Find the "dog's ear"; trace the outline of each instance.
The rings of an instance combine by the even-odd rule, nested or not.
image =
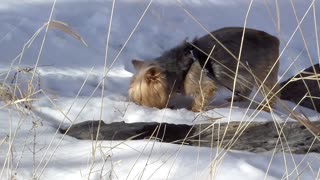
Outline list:
[[[146,79],[148,83],[155,82],[161,78],[162,69],[159,67],[150,67],[152,68],[148,69],[145,75],[145,79]]]
[[[133,65],[136,70],[140,70],[143,65],[144,65],[144,61],[134,59],[131,61]]]

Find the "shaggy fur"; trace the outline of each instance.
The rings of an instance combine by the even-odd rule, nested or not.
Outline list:
[[[133,60],[132,62],[135,66],[139,70],[137,74],[132,78],[129,90],[129,96],[132,101],[140,105],[144,105],[150,107],[165,108],[169,97],[169,86],[166,79],[163,68],[156,64],[145,64],[138,61]]]
[[[137,72],[133,77],[130,84],[129,93],[130,100],[140,105],[162,108],[166,107],[171,93],[181,93],[194,98],[192,106],[192,111],[202,111],[207,105],[209,101],[220,87],[225,87],[232,90],[234,82],[243,31],[242,27],[229,27],[214,31],[190,43],[185,42],[174,48],[166,52],[162,56],[150,61],[145,61],[133,60],[132,62]],[[236,96],[235,100],[240,101],[249,96],[254,86],[258,87],[263,83],[260,93],[267,97],[272,106],[275,98],[270,99],[278,89],[277,81],[278,63],[275,63],[279,55],[279,39],[262,31],[246,28],[235,87]],[[202,73],[204,68],[209,73]],[[211,51],[213,53],[208,57]]]

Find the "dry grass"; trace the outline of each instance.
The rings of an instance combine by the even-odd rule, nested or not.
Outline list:
[[[64,119],[61,123],[68,120],[71,124],[77,120],[80,114],[87,105],[95,92],[99,90],[100,85],[102,85],[100,119],[102,119],[104,111],[104,102],[106,77],[112,67],[117,60],[143,19],[153,1],[151,0],[141,15],[135,26],[117,55],[112,61],[111,65],[107,68],[110,34],[115,6],[115,0],[113,0],[106,45],[105,58],[105,62],[102,81],[98,84],[74,120],[68,118],[68,114],[75,102],[87,81],[87,77],[78,92],[69,110],[65,113],[57,107],[52,99],[41,89],[40,74],[38,70],[43,44],[45,43],[47,31],[51,29],[55,29],[63,32],[78,40],[87,47],[87,45],[83,38],[69,27],[66,23],[54,20],[52,20],[52,15],[55,7],[55,3],[53,4],[51,14],[49,19],[30,39],[25,45],[20,53],[14,61],[21,60],[24,54],[25,48],[29,47],[42,30],[46,30],[35,67],[21,68],[15,71],[11,68],[8,74],[15,72],[13,79],[9,80],[7,75],[5,80],[0,84],[0,100],[6,103],[1,109],[16,107],[13,111],[27,112],[28,116],[32,116],[32,104],[37,100],[37,96],[40,92],[47,98],[58,111],[64,114]],[[100,170],[100,179],[111,178],[116,174],[113,170],[114,164],[112,160],[112,150],[121,144],[117,144],[112,147],[105,147],[98,141],[93,141],[98,138],[93,136],[92,147],[92,157],[88,165],[89,172],[84,172],[83,177],[88,179],[93,178],[92,174],[96,172],[96,164],[100,154],[103,158],[103,164]],[[217,175],[221,163],[230,149],[252,121],[257,117],[261,110],[257,110],[247,119],[241,119],[242,123],[235,134],[233,139],[227,146],[211,147],[217,149],[216,154],[211,154],[212,157],[207,157],[213,160],[210,166],[210,176],[213,180]],[[33,165],[33,179],[43,179],[43,173],[48,165],[51,161],[56,151],[59,147],[64,138],[64,134],[56,145],[53,145],[53,141],[58,133],[58,129],[47,147],[46,147],[39,163],[37,165],[35,158]],[[0,177],[3,177],[5,173],[9,174],[14,179],[14,172],[16,168],[12,162],[12,158],[15,156],[14,147],[14,137],[19,129],[11,129],[8,137],[0,140],[0,147],[7,143],[9,145],[6,162],[4,162],[3,167],[0,172]],[[290,117],[300,122],[314,134],[315,141],[319,141],[319,137],[320,131],[318,127],[314,126],[307,116],[302,113],[298,113],[288,107],[283,103],[279,103],[279,106],[286,110],[289,115],[284,121],[288,121]],[[278,59],[279,60],[283,53],[288,47],[294,35],[298,32],[304,37],[301,26],[306,14],[313,10],[315,20],[316,18],[316,8],[313,0],[301,20],[296,15],[297,26],[290,38],[288,42],[281,42],[285,45]],[[138,179],[142,178],[152,155],[155,142],[150,140],[154,138],[151,136],[149,141],[141,151],[134,164],[127,175],[127,180],[144,152],[148,144],[153,143],[151,151]],[[282,129],[274,115],[282,113],[275,109],[271,109],[271,114],[275,124],[278,128],[279,137],[278,141],[284,148],[288,144],[280,138],[284,136]],[[37,133],[37,126],[40,124],[38,119],[34,118],[33,122],[32,131],[34,139],[32,152],[34,153],[33,158],[37,155],[36,147],[38,134]],[[184,6],[182,2],[177,0],[177,4],[185,11],[186,15],[192,19],[204,30],[209,33],[210,31],[194,16]],[[278,1],[276,1],[276,19],[272,17],[276,28],[281,35],[281,24],[280,19],[281,13],[278,6]],[[291,172],[286,168],[284,179],[295,173],[298,180],[301,173],[297,170],[301,162],[295,162],[295,169]],[[310,74],[310,76],[303,77],[291,80],[315,80],[319,82],[320,74]],[[172,168],[183,146],[182,144],[176,153],[170,155],[171,161],[173,158]],[[28,85],[26,86],[19,84],[21,76],[27,76],[31,77],[23,83]],[[228,122],[232,121],[233,102],[231,100]],[[248,8],[247,15],[244,19],[244,27],[246,26],[246,22],[250,14],[250,10],[253,0]],[[303,38],[304,44],[308,54],[310,62],[312,62],[312,57],[308,49],[307,44]],[[160,127],[154,131],[154,137],[158,137]],[[220,126],[219,119],[211,124],[214,126]],[[195,118],[206,116],[205,112],[201,112]],[[294,2],[291,0],[292,9],[295,10]],[[273,152],[274,155],[279,152],[275,147]],[[171,171],[165,177],[170,180]],[[267,102],[264,106],[269,107],[268,99],[264,98]],[[255,94],[250,103],[259,103],[254,101]],[[285,165],[288,161],[283,154]],[[318,32],[317,26],[315,21],[315,32]],[[317,37],[317,45],[319,50],[319,38]],[[239,59],[240,55],[234,55],[235,59]],[[221,136],[219,140],[222,142],[225,136]],[[105,169],[107,164],[110,164],[110,169]],[[163,121],[165,121],[166,115],[164,110]],[[269,168],[274,160],[270,159]],[[245,118],[249,110],[248,108],[245,113]],[[50,155],[49,149],[54,149]],[[6,166],[9,172],[4,172]],[[320,174],[318,169],[314,174]],[[266,2],[266,9],[270,8]],[[169,159],[163,162],[164,166]],[[294,159],[292,153],[290,158]],[[235,77],[238,74],[236,70]],[[264,97],[268,97],[267,93]],[[264,174],[268,175],[268,171]],[[319,51],[318,55],[320,57]]]

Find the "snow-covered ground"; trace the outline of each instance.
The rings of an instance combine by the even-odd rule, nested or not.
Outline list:
[[[235,108],[229,118],[229,108],[217,108],[194,120],[197,114],[184,109],[171,110],[140,107],[127,101],[127,91],[130,79],[134,71],[130,63],[132,59],[150,59],[158,56],[164,51],[180,43],[187,37],[192,38],[206,34],[205,30],[184,11],[182,5],[209,31],[226,26],[243,26],[250,2],[242,0],[181,0],[181,4],[174,0],[153,0],[149,8],[149,0],[115,0],[107,58],[105,58],[109,24],[113,1],[109,0],[57,0],[52,15],[53,20],[65,22],[87,42],[88,48],[69,35],[58,30],[49,30],[46,35],[43,29],[29,47],[23,46],[43,24],[49,20],[54,1],[50,0],[0,0],[0,67],[1,83],[10,84],[15,77],[23,91],[28,87],[24,84],[32,75],[26,72],[14,76],[17,69],[39,65],[34,84],[44,90],[33,103],[32,112],[19,111],[12,107],[2,107],[5,103],[0,101],[0,165],[0,179],[177,179],[282,179],[315,179],[320,177],[320,158],[319,154],[295,155],[269,152],[257,154],[235,151],[224,153],[221,149],[183,146],[147,141],[109,142],[82,141],[56,133],[61,121],[64,127],[84,121],[102,119],[106,122],[124,121],[129,122],[148,122],[153,121],[183,124],[191,124],[205,121],[211,117],[237,121],[241,120],[268,121],[275,119],[286,120],[286,114],[277,114],[275,118],[265,111],[253,116],[253,109],[247,112],[245,108]],[[277,36],[281,41],[281,56],[279,78],[283,76],[282,81],[314,63],[319,62],[319,49],[317,45],[320,5],[320,1],[304,0],[296,0],[293,7],[289,0],[274,1],[270,0],[254,0],[249,12],[247,27],[260,29]],[[300,108],[313,120],[319,119],[319,114],[304,108]],[[107,59],[108,72],[104,84],[101,84],[104,70],[105,59]],[[137,26],[138,21],[148,6],[148,10]],[[9,70],[8,78],[4,78]],[[102,89],[104,97],[101,101]],[[18,56],[22,51],[24,56]]]

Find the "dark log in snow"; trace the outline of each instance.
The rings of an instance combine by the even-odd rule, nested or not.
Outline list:
[[[315,152],[320,153],[320,143],[304,126],[297,122],[288,122],[285,124],[281,123],[276,129],[275,122],[250,122],[247,127],[241,130],[242,134],[236,133],[238,128],[245,124],[244,123],[236,122],[232,122],[228,125],[227,123],[213,124],[199,124],[194,126],[186,125],[180,125],[164,123],[146,122],[133,123],[115,122],[110,124],[106,124],[102,121],[87,121],[79,124],[72,125],[68,131],[61,129],[60,132],[79,139],[83,139],[87,140],[96,138],[97,131],[100,122],[100,128],[98,140],[126,140],[131,139],[135,140],[142,139],[146,139],[150,138],[157,141],[162,141],[166,143],[184,144],[185,145],[207,147],[217,147],[221,140],[225,130],[227,129],[225,136],[220,147],[224,147],[225,149],[242,150],[252,152],[262,152],[275,150],[301,154],[309,152]],[[320,122],[314,122],[315,125],[319,126]],[[281,132],[281,127],[283,127],[281,136],[278,132]]]

